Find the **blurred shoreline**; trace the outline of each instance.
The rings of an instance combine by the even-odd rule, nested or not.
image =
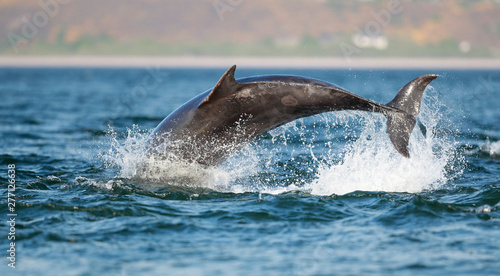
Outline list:
[[[323,69],[469,69],[500,69],[500,59],[474,58],[463,59],[457,58],[348,58],[336,57],[332,58],[318,57],[231,57],[185,56],[181,57],[147,56],[21,56],[17,57],[11,56],[0,56],[0,68],[24,67],[29,68],[70,68],[74,67],[123,68],[157,67],[166,68],[227,68],[235,64],[240,68],[274,68]]]

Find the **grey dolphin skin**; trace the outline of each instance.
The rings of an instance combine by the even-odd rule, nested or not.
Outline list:
[[[408,144],[411,133],[416,123],[414,116],[418,114],[423,93],[429,83],[438,76],[430,74],[418,77],[404,86],[392,101],[385,105],[376,103],[353,94],[327,82],[296,76],[269,75],[243,78],[236,81],[234,75],[236,66],[232,66],[221,78],[215,87],[193,98],[166,117],[157,127],[148,139],[148,156],[177,156],[180,160],[211,166],[217,166],[236,151],[269,130],[299,118],[326,112],[344,110],[357,110],[383,113],[387,118],[388,135],[396,150],[402,155],[409,158]]]

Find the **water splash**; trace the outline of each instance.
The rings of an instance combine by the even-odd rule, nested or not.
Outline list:
[[[135,124],[132,129],[128,129],[125,137],[119,134],[116,130],[111,127],[107,130],[107,141],[103,143],[103,147],[108,147],[108,149],[101,153],[99,157],[107,168],[117,168],[119,171],[117,176],[124,178],[131,178],[136,176],[138,172],[139,163],[143,160],[146,147],[146,140],[149,134],[142,130]]]
[[[439,102],[434,95],[425,99],[419,116],[421,127],[415,127],[411,137],[409,147],[411,155],[411,159],[406,159],[396,152],[387,136],[385,121],[379,114],[363,114],[366,123],[360,136],[354,143],[349,146],[340,164],[332,164],[329,160],[320,165],[316,180],[304,187],[312,194],[319,195],[344,194],[358,190],[367,191],[402,192],[408,192],[413,193],[438,188],[446,182],[449,176],[446,169],[454,157],[455,144],[447,138],[437,135],[437,124],[443,120],[443,115],[438,113],[440,109]],[[459,169],[452,173],[461,173]],[[425,129],[425,134],[421,131]]]
[[[394,150],[383,128],[378,124],[382,119],[373,117],[368,123],[360,138],[354,143],[349,148],[340,164],[331,164],[327,162],[320,166],[317,179],[307,186],[311,193],[318,195],[345,194],[356,190],[369,191],[404,192],[417,192],[434,187],[445,181],[444,168],[448,162],[446,153],[440,154],[434,154],[435,142],[435,137],[425,137],[419,132],[413,135],[410,145],[411,159],[406,159]]]
[[[106,165],[117,169],[118,177],[130,179],[139,185],[157,188],[174,186],[192,188],[203,188],[215,191],[239,193],[248,192],[258,192],[276,194],[293,191],[298,191],[318,195],[344,194],[358,190],[367,191],[402,192],[414,193],[441,187],[450,178],[450,174],[460,174],[460,168],[449,168],[455,157],[455,145],[451,139],[440,135],[438,125],[442,124],[446,115],[441,113],[441,106],[435,94],[431,93],[423,101],[419,117],[420,127],[416,127],[411,136],[409,148],[412,158],[406,159],[396,151],[388,138],[385,119],[382,115],[363,112],[340,112],[317,116],[305,121],[295,121],[269,132],[270,138],[257,141],[243,148],[217,168],[201,166],[195,163],[188,163],[175,156],[159,158],[145,156],[146,143],[151,131],[144,131],[135,126],[120,137],[112,128],[108,133],[110,148],[102,157]],[[286,172],[285,177],[276,172],[278,167]],[[295,167],[295,171],[286,167]]]
[[[117,178],[123,178],[130,179],[139,187],[149,189],[155,189],[167,187],[199,188],[223,192],[229,191],[231,185],[237,177],[241,177],[253,172],[252,168],[256,162],[255,156],[250,147],[241,151],[244,153],[240,159],[234,158],[232,162],[237,162],[246,166],[235,167],[228,164],[217,167],[208,167],[192,162],[186,162],[180,157],[167,152],[165,156],[148,156],[145,154],[147,150],[147,144],[151,131],[141,130],[138,126],[134,125],[132,129],[127,129],[126,135],[121,135],[111,128],[108,131],[108,136],[109,149],[102,153],[100,157],[103,161],[106,167],[117,169]]]

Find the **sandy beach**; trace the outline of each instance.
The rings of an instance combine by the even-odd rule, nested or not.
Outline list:
[[[500,69],[500,59],[469,59],[447,58],[345,58],[338,57],[334,58],[316,57],[243,57],[205,57],[187,56],[183,57],[125,56],[0,56],[0,67],[50,67],[54,68],[61,67],[65,68],[78,67],[100,67],[105,68],[110,67],[119,68],[148,67],[181,68],[226,68],[235,64],[242,68],[297,68],[340,69],[461,69],[465,70]]]

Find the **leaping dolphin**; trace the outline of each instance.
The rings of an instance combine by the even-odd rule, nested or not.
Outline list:
[[[389,137],[396,150],[405,157],[409,158],[408,145],[411,133],[416,123],[415,115],[419,113],[422,96],[428,84],[438,76],[431,74],[420,76],[404,86],[392,101],[384,105],[360,97],[329,83],[313,79],[296,76],[269,75],[243,78],[236,80],[235,75],[236,64],[225,73],[213,88],[193,98],[166,117],[155,129],[148,140],[148,156],[176,156],[182,160],[212,166],[217,166],[236,151],[266,132],[296,119],[325,112],[343,110],[357,110],[381,113],[386,116]]]

